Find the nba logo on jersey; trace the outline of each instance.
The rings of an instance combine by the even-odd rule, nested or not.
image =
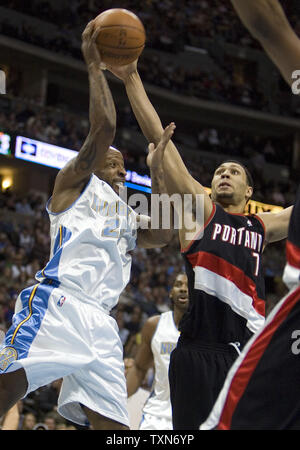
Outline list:
[[[61,296],[58,301],[57,304],[59,307],[62,307],[66,299],[66,298],[65,296]]]

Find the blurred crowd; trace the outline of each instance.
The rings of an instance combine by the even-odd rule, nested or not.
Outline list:
[[[30,394],[24,399],[19,401],[14,412],[15,418],[13,421],[9,418],[9,427],[3,429],[26,430],[74,430],[83,428],[63,418],[57,411],[57,402],[62,380],[61,378],[41,388]],[[2,417],[2,423],[5,423],[5,420],[9,415]],[[1,417],[0,419],[0,429],[1,427]]]
[[[21,134],[21,135],[63,147],[75,150],[80,149],[88,133],[89,127],[88,117],[80,116],[61,110],[42,107],[36,103],[30,100],[25,100],[20,98],[10,102],[8,106],[1,108],[0,115],[0,125],[1,129],[9,133]]]
[[[217,0],[186,0],[182,9],[182,0],[146,0],[142,2],[135,0],[120,0],[116,7],[126,8],[136,13],[142,20],[147,31],[149,45],[160,49],[162,45],[169,51],[177,51],[184,45],[191,45],[198,47],[202,45],[201,38],[206,37],[213,38],[220,35],[228,42],[237,43],[244,46],[258,47],[259,45],[242,25],[230,3]],[[57,25],[67,33],[77,28],[81,28],[85,24],[103,11],[112,7],[111,0],[74,0],[70,2],[63,1],[59,2],[55,1],[35,0],[26,3],[21,0],[2,0],[2,6],[27,14]],[[282,0],[281,2],[296,32],[300,35],[300,24],[296,1],[290,0]]]
[[[184,127],[179,127],[174,136],[174,140],[193,176],[205,186],[210,186],[211,179],[216,166],[221,161],[228,158],[238,159],[243,158],[253,175],[255,183],[255,200],[288,207],[293,201],[297,184],[291,169],[293,146],[292,138],[270,138],[222,129],[210,128],[201,128],[188,133],[184,133]],[[0,130],[9,133],[21,135],[63,147],[79,151],[88,133],[89,127],[88,116],[78,115],[62,109],[44,107],[32,101],[19,98],[13,98],[0,113]],[[141,132],[130,108],[126,106],[118,112],[118,128],[114,145],[121,150],[125,160],[125,164],[128,169],[139,170],[143,173],[148,173],[148,169],[145,163],[146,157],[146,146],[141,148],[132,134]],[[284,165],[287,172],[281,180],[276,180],[271,173],[267,177],[265,168],[268,163]],[[186,153],[187,148],[190,153]]]
[[[245,81],[239,82],[233,77],[230,68],[227,72],[219,73],[205,70],[200,64],[197,68],[188,65],[184,67],[175,59],[167,64],[159,54],[152,55],[145,53],[140,59],[138,67],[144,81],[169,90],[178,94],[196,97],[201,99],[208,100],[256,109],[268,112],[269,108],[267,100],[263,92],[258,91],[256,85]],[[291,115],[291,110],[289,106],[284,112]]]
[[[218,39],[218,43],[225,42],[256,48],[260,48],[259,44],[250,35],[237,17],[230,3],[221,2],[217,0],[186,0],[183,9],[181,1],[161,0],[149,0],[142,2],[134,0],[123,0],[118,3],[118,7],[124,7],[136,12],[143,22],[147,31],[147,48],[160,50],[160,54],[151,55],[144,52],[140,59],[139,69],[145,81],[170,89],[175,93],[267,111],[272,111],[272,107],[256,79],[233,77],[234,71],[228,59],[220,72],[207,72],[203,66],[182,66],[176,58],[170,63],[166,64],[161,52],[178,53],[188,46],[205,48],[207,39]],[[98,14],[111,7],[111,0],[77,0],[70,3],[34,0],[30,2],[23,2],[19,0],[3,0],[2,6],[18,11],[51,23],[57,27],[50,32],[44,33],[32,24],[29,17],[18,24],[6,18],[0,19],[0,33],[77,59],[82,59],[81,50],[81,34],[86,24]],[[298,108],[291,101],[290,93],[277,93],[275,102],[282,115],[298,115]],[[296,33],[300,33],[300,22],[289,0],[284,0],[283,3]],[[209,55],[214,59],[214,54]],[[273,104],[275,100],[273,92]]]

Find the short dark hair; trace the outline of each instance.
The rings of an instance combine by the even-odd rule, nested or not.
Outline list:
[[[251,174],[247,167],[244,164],[237,160],[224,160],[220,165],[224,164],[225,163],[233,163],[237,164],[243,168],[245,172],[248,185],[249,186],[253,188],[254,188],[254,182]]]

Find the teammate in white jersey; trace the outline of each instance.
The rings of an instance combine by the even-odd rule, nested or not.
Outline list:
[[[135,359],[126,359],[125,363],[128,370],[126,376],[128,396],[133,395],[141,385],[149,368],[154,364],[155,373],[153,389],[144,406],[142,420],[139,427],[140,430],[172,430],[172,412],[170,400],[170,395],[168,374],[170,358],[170,354],[176,346],[179,337],[178,324],[182,317],[188,306],[188,291],[187,276],[183,273],[179,273],[176,278],[170,294],[170,298],[172,302],[172,310],[163,313],[149,318],[145,323],[141,331],[142,339],[138,350]]]
[[[82,50],[88,70],[90,87],[90,132],[78,155],[59,172],[56,178],[53,194],[47,205],[51,226],[51,249],[49,263],[36,276],[39,283],[22,291],[18,297],[15,314],[0,351],[0,417],[4,414],[20,399],[41,386],[63,377],[63,382],[58,402],[58,412],[73,422],[84,425],[89,421],[94,429],[128,429],[127,398],[122,346],[116,322],[109,314],[129,280],[131,261],[130,252],[137,244],[146,247],[164,246],[171,235],[169,230],[136,229],[136,215],[119,197],[119,188],[124,183],[126,174],[122,154],[111,146],[115,135],[116,115],[112,96],[100,66],[101,62],[95,43],[96,33],[93,20],[87,26],[83,34]],[[153,193],[164,178],[150,167]],[[173,132],[172,125],[165,130],[160,145],[166,145]],[[153,144],[148,151],[155,151]]]

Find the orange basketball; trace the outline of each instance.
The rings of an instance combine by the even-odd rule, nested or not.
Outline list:
[[[142,52],[145,45],[146,36],[144,27],[140,19],[133,13],[125,9],[116,8],[105,11],[96,17],[95,22],[95,27],[100,29],[96,42],[102,61],[108,65],[115,66],[120,66],[128,64],[132,62],[138,58]]]

